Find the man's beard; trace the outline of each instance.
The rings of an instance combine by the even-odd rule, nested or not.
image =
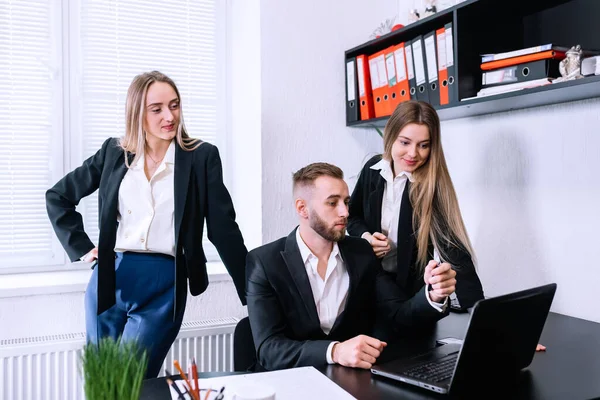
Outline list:
[[[322,237],[328,241],[337,242],[345,238],[345,229],[337,231],[333,228],[328,228],[327,223],[314,211],[309,212],[309,223],[311,228]],[[346,220],[343,221],[346,222]]]

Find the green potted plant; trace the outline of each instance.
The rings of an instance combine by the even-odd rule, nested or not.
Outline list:
[[[107,337],[100,340],[98,344],[88,344],[84,347],[81,359],[81,370],[83,377],[86,400],[139,400],[142,382],[145,376],[148,360],[146,352],[141,350],[135,341],[122,342],[120,338],[116,340]]]

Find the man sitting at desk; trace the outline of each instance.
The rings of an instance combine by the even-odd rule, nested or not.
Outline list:
[[[447,297],[443,304],[431,302],[426,286],[410,299],[381,268],[368,242],[364,239],[345,236],[348,213],[349,192],[340,168],[326,163],[315,163],[302,168],[293,175],[293,191],[299,226],[288,236],[255,249],[248,254],[246,267],[248,312],[259,364],[269,370],[306,366],[324,367],[327,363],[369,369],[387,344],[366,334],[371,332],[377,314],[391,325],[397,332],[435,322],[447,315],[447,298],[455,289],[455,271],[442,267],[426,270],[424,276],[434,278],[436,297]]]

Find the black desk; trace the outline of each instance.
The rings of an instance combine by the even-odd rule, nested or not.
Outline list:
[[[600,324],[558,314],[550,313],[540,340],[547,348],[546,352],[536,353],[530,366],[522,372],[519,386],[511,390],[510,399],[541,399],[545,400],[560,399],[589,399],[600,398]],[[448,397],[382,378],[373,378],[370,371],[353,369],[337,366],[330,366],[321,371],[329,378],[356,398],[373,400],[398,398],[407,399],[443,399]],[[469,314],[452,314],[437,324],[435,331],[430,333],[428,337],[417,342],[412,341],[382,354],[382,358],[392,358],[398,355],[418,351],[423,347],[432,345],[436,339],[447,337],[463,338]],[[170,397],[168,388],[164,380],[160,378],[146,381],[143,386],[141,400],[168,400]],[[201,374],[202,379],[226,374]],[[493,390],[489,397],[493,397]]]
[[[547,348],[546,352],[536,353],[530,366],[522,372],[519,386],[511,390],[511,399],[542,399],[546,400],[557,399],[588,399],[600,397],[600,324],[550,312],[540,340]],[[350,369],[338,366],[330,366],[323,372],[332,380],[358,399],[388,399],[392,398],[415,399],[442,399],[447,397],[382,378],[373,378],[369,371]],[[469,314],[451,314],[437,324],[434,338],[455,337],[463,339]]]

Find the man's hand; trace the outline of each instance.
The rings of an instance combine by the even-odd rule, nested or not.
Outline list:
[[[357,368],[370,369],[383,350],[387,343],[365,335],[360,335],[343,342],[334,344],[332,352],[332,358],[335,363],[344,366]]]
[[[433,302],[442,303],[446,297],[455,292],[456,278],[456,272],[451,267],[450,263],[443,263],[439,264],[435,261],[431,260],[425,269],[424,276],[425,285],[431,284],[433,290],[429,291],[430,298]]]

